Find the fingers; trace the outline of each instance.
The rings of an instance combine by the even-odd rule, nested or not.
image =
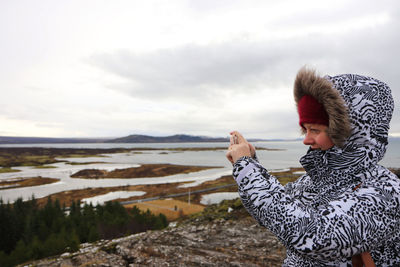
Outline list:
[[[255,148],[252,144],[248,143],[251,155],[251,157],[254,157],[255,155]]]
[[[231,153],[231,148],[228,149],[230,150],[226,153],[226,157],[228,160],[229,161],[233,164],[234,163],[233,160]]]
[[[238,143],[247,143],[246,139],[239,133],[238,134]]]
[[[231,145],[235,144],[234,134],[233,136],[231,133],[230,140],[230,145],[233,146]]]
[[[244,137],[237,131],[234,131],[230,132],[230,145],[226,154],[226,157],[232,164],[241,157],[246,156],[247,156],[251,157],[255,155],[255,149],[252,145],[248,143]]]
[[[233,135],[232,138],[233,136],[233,143],[235,144],[239,144],[238,137],[237,135]]]
[[[230,145],[238,144],[238,139],[237,135],[233,132],[229,133],[231,134],[230,139]]]
[[[245,138],[237,131],[232,131],[231,133],[230,131],[231,137],[233,137],[234,144],[246,143],[247,142]],[[237,141],[237,142],[234,141],[238,140]]]

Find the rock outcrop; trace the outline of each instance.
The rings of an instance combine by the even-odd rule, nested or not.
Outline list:
[[[286,251],[274,235],[265,228],[261,227],[251,217],[244,215],[243,209],[229,208],[229,216],[217,216],[208,214],[191,219],[178,225],[172,225],[161,231],[151,231],[113,240],[104,240],[90,244],[82,244],[80,250],[72,254],[66,253],[57,257],[45,259],[32,263],[31,266],[39,267],[52,266],[163,266],[281,266]]]

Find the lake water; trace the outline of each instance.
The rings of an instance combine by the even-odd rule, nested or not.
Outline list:
[[[39,186],[13,189],[0,190],[0,197],[6,202],[12,202],[19,197],[27,200],[34,194],[36,198],[43,197],[53,193],[69,190],[93,187],[106,187],[126,185],[153,184],[180,182],[192,182],[185,186],[194,186],[208,180],[213,180],[225,175],[231,174],[232,167],[225,157],[226,150],[206,151],[191,151],[179,152],[159,150],[142,151],[142,154],[130,153],[107,154],[106,157],[74,158],[66,159],[72,162],[84,162],[101,161],[106,163],[83,165],[71,165],[63,163],[49,164],[57,168],[45,169],[37,169],[30,167],[14,167],[22,171],[17,173],[6,173],[0,174],[1,180],[19,177],[32,177],[39,176],[61,179],[57,183]],[[136,167],[147,163],[166,163],[188,165],[217,166],[222,167],[193,173],[173,175],[165,177],[130,179],[101,179],[95,180],[71,178],[71,174],[83,169],[93,168],[111,170],[122,168]],[[286,169],[290,167],[300,167],[298,160],[308,149],[300,141],[276,141],[274,142],[255,142],[254,146],[284,150],[276,151],[258,150],[257,155],[265,168],[272,170]],[[102,144],[44,144],[0,145],[4,147],[43,147],[66,148],[142,148],[146,147],[157,148],[192,147],[227,147],[228,143],[194,143],[126,144]],[[386,155],[381,164],[387,167],[400,167],[400,139],[391,139]],[[167,154],[160,152],[168,152]]]

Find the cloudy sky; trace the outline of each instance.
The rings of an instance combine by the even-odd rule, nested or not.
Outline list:
[[[392,120],[391,136],[400,136],[400,78],[398,65],[400,60],[400,1],[340,0],[331,1],[285,0],[278,1],[220,0],[152,1],[148,0],[108,1],[94,0],[46,1],[0,0],[0,135],[8,136],[79,137],[117,137],[133,134],[168,135],[179,133],[213,136],[227,136],[230,130],[238,130],[253,138],[299,138],[296,112],[292,94],[292,84],[298,69],[305,65],[316,69],[321,76],[327,74],[356,73],[372,76],[388,83],[398,104]]]

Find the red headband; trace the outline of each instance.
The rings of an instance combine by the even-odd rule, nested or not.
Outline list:
[[[298,104],[299,122],[300,126],[303,126],[304,123],[311,123],[320,124],[324,125],[329,126],[329,117],[324,108],[315,98],[310,95],[305,95],[299,100]]]

